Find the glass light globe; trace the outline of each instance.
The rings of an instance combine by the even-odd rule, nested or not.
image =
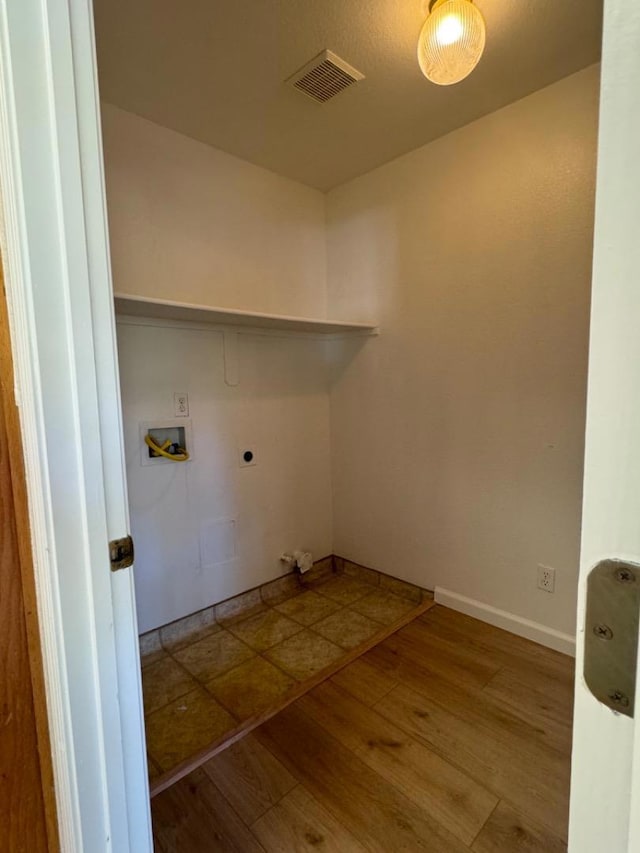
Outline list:
[[[481,13],[471,0],[436,0],[420,33],[418,44],[418,61],[423,74],[431,81],[439,85],[449,85],[457,83],[467,77],[476,66],[482,55],[485,44],[485,23]]]

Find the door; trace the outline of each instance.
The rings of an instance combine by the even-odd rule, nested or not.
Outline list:
[[[132,569],[111,572],[108,541],[126,536],[128,523],[114,319],[104,193],[99,108],[91,0],[1,0],[0,5],[0,231],[25,467],[54,775],[61,850],[70,851],[144,853],[152,849]]]
[[[640,727],[626,716],[613,713],[590,694],[582,677],[585,633],[593,627],[585,624],[587,574],[601,560],[612,557],[640,563],[640,162],[640,7],[635,0],[605,0],[594,254],[583,517],[578,618],[576,698],[573,756],[569,851],[573,853],[622,853],[640,850]]]
[[[51,763],[51,755],[42,674],[42,663],[34,601],[33,572],[25,497],[21,446],[13,393],[13,372],[10,354],[8,326],[0,266],[0,674],[0,761],[2,765],[0,776],[0,823],[3,847],[9,850],[28,850],[34,853],[55,853],[59,848]]]

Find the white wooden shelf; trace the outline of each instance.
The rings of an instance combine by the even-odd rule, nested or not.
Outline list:
[[[120,315],[192,322],[277,331],[282,331],[333,336],[358,334],[365,335],[374,335],[379,332],[374,324],[296,317],[197,305],[130,295],[116,294],[115,299],[116,314]]]

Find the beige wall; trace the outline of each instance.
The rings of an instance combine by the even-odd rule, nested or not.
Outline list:
[[[333,478],[333,550],[347,557],[429,587],[440,586],[563,632],[573,632],[579,538],[598,74],[594,66],[324,195],[105,104],[103,118],[114,279],[117,291],[197,303],[313,316],[378,320],[383,330],[379,338],[330,345],[334,374],[329,428],[329,397],[321,343],[246,339],[242,355],[245,381],[235,390],[222,383],[219,333],[128,329],[120,334],[130,488],[137,538],[154,542],[153,507],[146,503],[151,477],[168,477],[137,470],[137,422],[171,415],[173,390],[193,393],[195,443],[222,437],[193,486],[198,513],[178,550],[188,559],[192,593],[218,599],[277,575],[279,550],[290,547],[331,549],[330,472]],[[172,547],[163,530],[146,568],[145,625],[187,612],[187,603],[153,572],[176,577]],[[235,559],[208,576],[201,553],[201,528],[218,519],[234,520],[239,544]],[[263,463],[249,472],[237,470],[237,443],[259,441]],[[536,590],[538,563],[557,568],[555,595]],[[180,482],[155,490],[166,508],[180,499]],[[145,366],[159,362],[168,380],[156,384]],[[274,494],[280,515],[272,525]]]
[[[317,559],[332,551],[328,372],[323,341],[244,333],[239,340],[240,385],[231,388],[224,382],[222,334],[218,331],[142,321],[118,323],[118,333],[126,460],[132,530],[136,541],[136,593],[140,631],[149,630],[279,576],[285,570],[278,557],[286,550],[311,550]],[[116,292],[258,311],[323,317],[326,312],[325,198],[320,193],[118,109],[103,104],[103,123],[112,262]],[[188,392],[192,427],[192,460],[181,465],[141,466],[139,423],[173,418],[175,392]],[[240,449],[250,447],[256,454],[256,466],[239,467]]]
[[[102,115],[114,285],[116,292],[201,304],[266,312],[323,317],[326,313],[325,201],[322,193],[107,104],[103,104]]]
[[[332,440],[335,552],[431,588],[438,585],[566,633],[574,631],[579,539],[598,86],[598,69],[594,65],[343,186],[328,194],[329,308],[334,316],[362,316],[380,320],[382,336],[363,345],[344,345],[352,359],[338,362],[332,396]],[[539,562],[557,568],[554,596],[535,588]]]

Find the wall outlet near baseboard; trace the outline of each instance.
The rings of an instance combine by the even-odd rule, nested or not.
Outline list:
[[[553,593],[555,589],[555,577],[556,569],[542,565],[538,565],[537,576],[537,587],[542,590],[549,593]]]

